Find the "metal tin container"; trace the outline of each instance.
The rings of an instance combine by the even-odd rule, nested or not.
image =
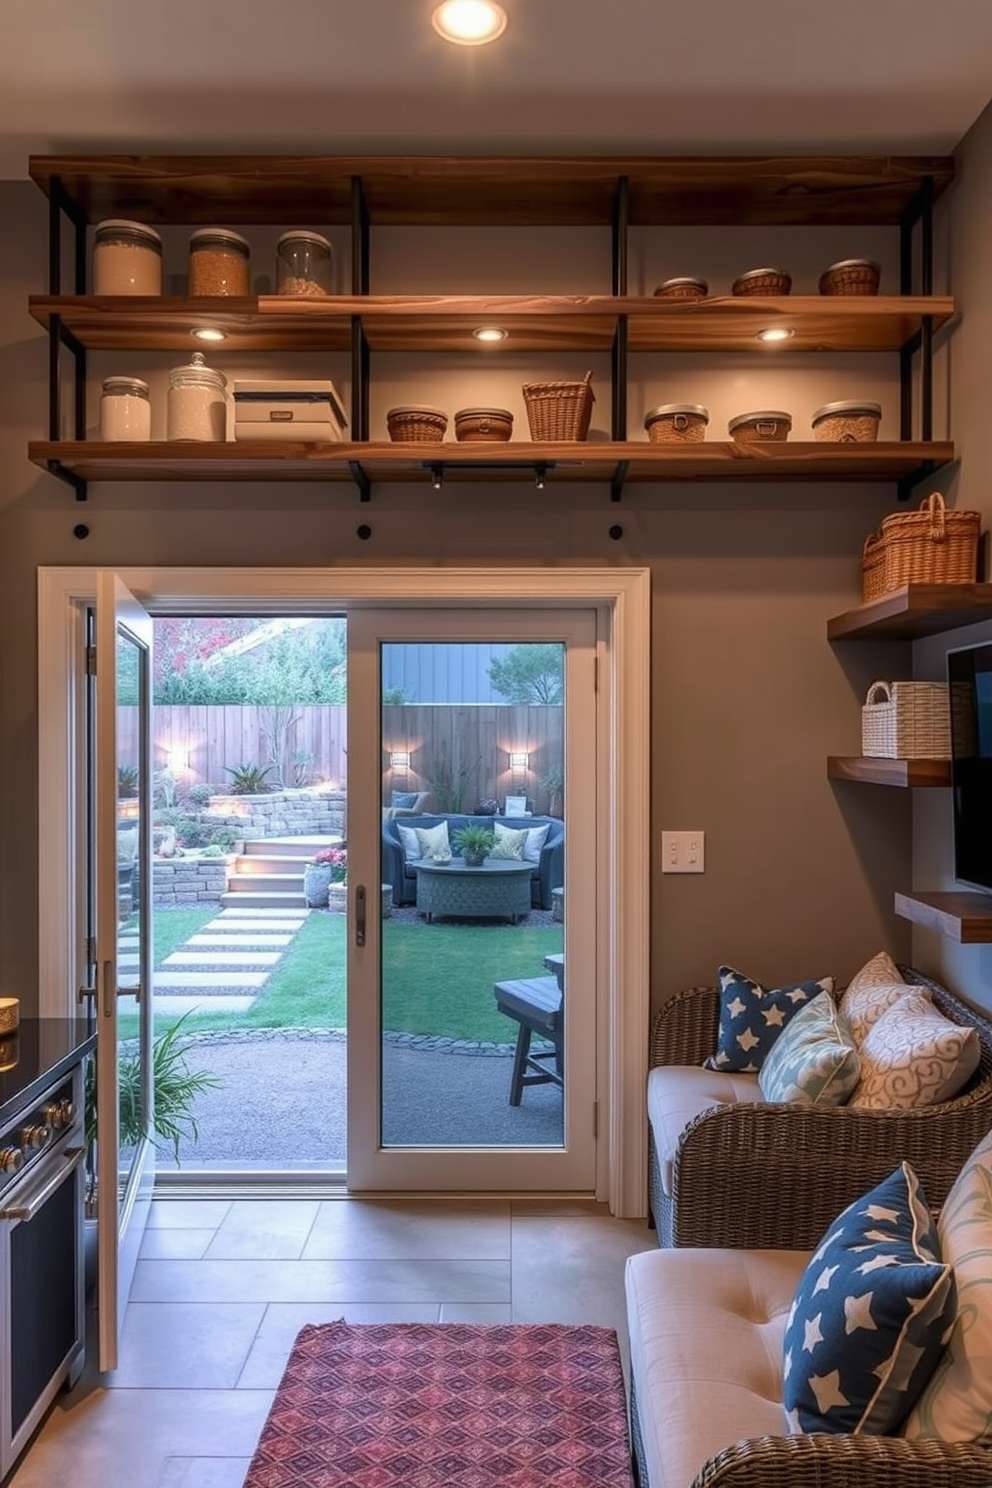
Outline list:
[[[124,375],[108,376],[103,382],[100,409],[100,429],[101,439],[108,442],[121,441],[148,441],[151,437],[151,413],[149,385],[141,379]]]
[[[652,443],[695,443],[704,440],[710,412],[703,405],[683,404],[658,405],[645,415],[644,424]]]
[[[98,295],[122,295],[157,296],[162,294],[162,243],[159,234],[152,228],[142,223],[121,219],[108,219],[96,225],[92,258],[93,294]]]
[[[207,227],[196,231],[190,237],[188,292],[191,297],[208,296],[246,296],[250,293],[249,282],[250,244],[239,234],[228,229]]]
[[[882,410],[880,404],[859,400],[846,400],[825,405],[815,411],[811,420],[815,439],[819,442],[872,442],[876,440]]]
[[[728,431],[735,442],[740,443],[771,442],[783,442],[787,440],[792,424],[791,414],[784,411],[759,411],[739,415],[728,422]]]
[[[733,281],[732,294],[737,296],[788,295],[791,290],[791,275],[784,269],[772,267],[761,267],[746,272]]]
[[[654,296],[659,297],[677,299],[697,299],[707,297],[709,285],[705,279],[693,277],[676,277],[667,280],[658,285],[654,291]]]

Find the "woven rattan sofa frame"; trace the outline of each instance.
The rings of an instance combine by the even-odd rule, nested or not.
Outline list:
[[[743,1440],[731,1445],[702,1464],[688,1488],[863,1488],[965,1488],[987,1488],[992,1478],[992,1452],[973,1443],[911,1442],[899,1437],[834,1434],[813,1434],[777,1437],[765,1436]],[[649,1483],[644,1456],[634,1380],[630,1384],[630,1420],[633,1463],[639,1488],[657,1488]]]
[[[654,1138],[649,1134],[649,1203],[660,1246],[814,1249],[829,1223],[850,1203],[906,1159],[915,1168],[931,1206],[938,1210],[968,1155],[992,1127],[992,1023],[940,985],[908,966],[898,968],[907,981],[929,988],[935,1006],[957,1024],[975,1026],[981,1043],[980,1065],[960,1096],[934,1107],[898,1111],[756,1103],[724,1104],[705,1111],[687,1125],[674,1156],[671,1195],[664,1194]],[[694,987],[677,994],[651,1021],[649,1065],[699,1065],[716,1048],[720,994],[714,987]]]

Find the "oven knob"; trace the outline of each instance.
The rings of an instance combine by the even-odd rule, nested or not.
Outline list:
[[[62,1129],[70,1124],[74,1115],[72,1102],[66,1098],[49,1104],[42,1108],[42,1114],[47,1124],[53,1129]]]
[[[38,1149],[46,1145],[50,1137],[50,1128],[44,1124],[24,1127],[18,1134],[18,1139],[23,1147],[29,1149]]]
[[[20,1148],[14,1147],[0,1148],[0,1173],[17,1171],[23,1163],[23,1154]]]

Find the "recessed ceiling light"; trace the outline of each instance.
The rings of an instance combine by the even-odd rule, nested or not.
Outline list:
[[[792,329],[784,327],[771,327],[763,330],[758,333],[758,338],[764,342],[769,343],[775,343],[784,341],[792,337],[795,333]]]
[[[221,330],[214,328],[200,327],[202,328],[193,328],[190,333],[196,339],[207,342],[219,342],[226,339],[226,333]]]
[[[507,25],[507,15],[502,6],[493,0],[445,0],[433,10],[432,25],[442,38],[455,44],[467,46],[483,45],[493,41],[503,34]]]
[[[473,332],[473,337],[482,343],[496,343],[507,339],[508,333],[506,329],[498,326],[479,326]]]

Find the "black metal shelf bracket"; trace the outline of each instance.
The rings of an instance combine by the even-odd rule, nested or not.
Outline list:
[[[86,433],[86,390],[87,356],[85,347],[63,322],[60,315],[52,315],[49,320],[49,440],[57,443],[62,437],[62,348],[71,352],[73,360],[72,390],[74,439],[84,441]],[[63,260],[62,243],[63,217],[70,223],[73,233],[72,277],[74,294],[83,295],[86,290],[86,217],[78,203],[66,192],[60,176],[56,175],[49,182],[49,291],[54,297],[62,294]],[[78,502],[87,500],[87,481],[76,473],[67,469],[56,459],[47,462],[48,471],[71,486]]]
[[[934,177],[925,176],[902,216],[900,224],[900,293],[907,296],[913,293],[915,275],[914,230],[919,226],[918,276],[921,296],[932,296],[934,287],[934,226],[933,221]],[[924,314],[920,329],[900,349],[900,439],[913,439],[913,367],[916,354],[920,356],[919,392],[920,414],[920,437],[925,442],[933,439],[933,317]],[[913,476],[899,481],[899,500],[906,500],[913,483],[921,477]]]
[[[358,441],[367,441],[369,436],[370,376],[370,351],[361,316],[356,314],[351,321],[352,419],[352,438]],[[367,297],[370,292],[370,218],[361,178],[355,175],[351,179],[351,212],[352,294],[356,297]]]
[[[359,460],[350,460],[348,464],[350,473],[359,491],[361,502],[366,503],[371,500],[371,479]]]
[[[49,473],[61,480],[73,489],[77,501],[83,502],[87,500],[87,481],[75,472],[67,468],[58,459],[51,459],[46,462],[46,467]]]
[[[617,504],[621,501],[629,469],[629,461],[624,460],[618,463],[611,479],[611,501]]]

